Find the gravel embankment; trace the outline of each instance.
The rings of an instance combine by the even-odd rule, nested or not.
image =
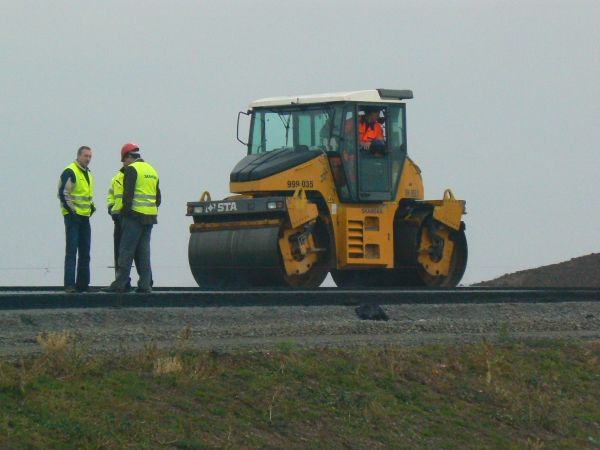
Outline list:
[[[359,320],[352,306],[288,307],[217,307],[195,308],[110,308],[14,311],[0,311],[0,357],[11,357],[41,351],[35,339],[40,333],[67,330],[90,352],[132,351],[154,344],[160,347],[170,347],[181,343],[181,336],[186,334],[185,345],[189,348],[227,350],[270,349],[283,342],[292,342],[299,347],[351,347],[381,344],[419,345],[437,343],[458,343],[517,338],[567,338],[600,339],[600,302],[571,303],[501,304],[388,305],[382,306],[390,318],[389,322]]]

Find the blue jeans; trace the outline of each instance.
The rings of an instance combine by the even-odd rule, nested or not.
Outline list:
[[[112,288],[124,289],[129,282],[132,263],[135,258],[139,276],[138,287],[144,289],[150,289],[152,282],[152,274],[150,260],[150,241],[153,224],[144,225],[134,218],[124,216],[119,219],[121,227],[117,273],[115,281],[111,285]]]
[[[64,268],[64,287],[74,287],[78,290],[86,290],[90,282],[90,261],[91,229],[89,219],[81,216],[68,214],[64,216],[65,229],[66,235],[66,246]]]

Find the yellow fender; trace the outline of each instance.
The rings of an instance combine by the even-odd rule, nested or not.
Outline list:
[[[292,229],[317,218],[318,214],[317,205],[307,200],[304,189],[298,187],[295,191],[292,197],[286,197],[286,203],[289,217]]]
[[[461,219],[463,214],[466,214],[465,207],[466,202],[463,200],[456,200],[451,190],[445,189],[442,201],[430,202],[434,204],[433,218],[442,223],[455,230],[459,230],[461,226]]]

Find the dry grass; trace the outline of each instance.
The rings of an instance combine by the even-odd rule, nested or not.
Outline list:
[[[66,351],[71,336],[70,331],[64,330],[59,332],[48,332],[40,334],[36,338],[36,342],[38,343],[45,353],[57,353]]]
[[[155,361],[153,369],[153,374],[157,376],[168,374],[173,374],[182,372],[183,366],[178,356],[166,356],[164,357],[160,357]]]

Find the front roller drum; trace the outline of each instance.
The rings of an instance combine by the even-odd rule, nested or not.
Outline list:
[[[190,268],[195,279],[200,287],[208,289],[242,288],[251,285],[260,284],[261,280],[267,282],[273,272],[279,272],[281,268],[278,245],[279,225],[266,227],[231,229],[192,232],[190,236],[188,255]]]
[[[328,272],[322,261],[326,258],[326,254],[319,253],[319,257],[315,259],[308,254],[305,258],[309,263],[298,265],[305,269],[297,273],[287,274],[281,254],[282,248],[290,249],[281,242],[294,237],[282,223],[271,226],[203,231],[192,232],[190,238],[188,252],[190,266],[193,276],[200,287],[208,289],[232,289],[252,286],[268,287],[315,288],[322,283]],[[326,246],[321,228],[317,225],[315,233],[308,238],[310,243]],[[303,261],[301,254],[298,258]]]

